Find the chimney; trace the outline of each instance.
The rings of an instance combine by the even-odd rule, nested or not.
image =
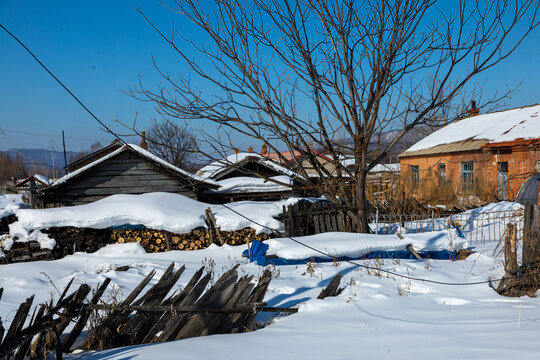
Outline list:
[[[148,150],[148,147],[146,142],[145,131],[143,131],[141,137],[141,142],[139,146],[145,150]]]
[[[248,153],[253,153],[253,149],[250,145],[250,147],[248,147]]]
[[[238,155],[239,153],[239,149],[238,148],[234,148],[234,154]]]
[[[471,103],[471,108],[467,110],[467,117],[471,117],[479,115],[480,110],[476,107],[476,101],[472,100]]]
[[[262,145],[261,155],[266,156],[268,152],[268,149],[266,145],[264,145],[266,144]]]

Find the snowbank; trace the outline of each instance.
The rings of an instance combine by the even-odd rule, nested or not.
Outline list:
[[[301,237],[295,237],[296,240],[313,248],[336,257],[358,258],[373,252],[387,252],[406,251],[407,245],[411,244],[418,252],[455,251],[468,246],[467,241],[459,236],[455,230],[440,231],[412,234],[406,234],[402,240],[395,235],[381,235],[333,232]],[[270,239],[265,242],[269,247],[266,254],[289,260],[297,260],[313,258],[331,258],[316,251],[299,244],[287,238]]]
[[[463,214],[477,214],[489,212],[502,211],[516,211],[525,209],[523,205],[515,202],[505,201],[501,201],[503,202],[491,203],[481,207],[476,208],[463,212]]]
[[[273,217],[282,212],[282,206],[294,203],[299,200],[295,198],[273,202],[264,202],[246,201],[228,204],[227,206],[205,204],[178,194],[166,193],[149,193],[140,195],[114,195],[89,204],[68,207],[45,209],[20,209],[16,211],[18,221],[10,225],[10,236],[17,236],[20,241],[29,241],[32,233],[42,229],[68,226],[94,228],[98,229],[128,225],[142,225],[148,228],[159,230],[165,230],[177,233],[186,233],[198,227],[206,227],[204,217],[204,210],[210,206],[216,219],[217,225],[224,231],[233,231],[248,227],[254,228],[258,232],[270,233],[268,228],[281,230],[283,225]],[[41,236],[34,240],[44,240]],[[248,219],[240,215],[248,216]]]
[[[14,214],[16,210],[20,208],[25,208],[29,206],[22,201],[22,194],[7,194],[5,195],[0,195],[0,218],[8,216]]]

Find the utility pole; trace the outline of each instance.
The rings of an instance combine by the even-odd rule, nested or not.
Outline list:
[[[65,168],[67,168],[67,161],[66,150],[65,141],[64,130],[62,130],[62,136],[63,146],[64,162]],[[67,174],[67,169],[65,169],[65,173]]]

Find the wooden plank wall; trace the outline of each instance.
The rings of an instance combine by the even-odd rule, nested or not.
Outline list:
[[[58,189],[59,202],[65,205],[77,205],[95,201],[110,195],[119,194],[139,194],[151,192],[168,192],[180,194],[195,199],[197,197],[186,180],[174,176],[164,170],[154,166],[144,159],[127,151],[105,161],[81,176],[79,180],[65,185]]]

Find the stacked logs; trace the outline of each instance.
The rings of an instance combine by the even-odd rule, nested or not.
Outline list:
[[[111,234],[112,230],[108,229],[98,229],[71,227],[53,227],[46,230],[42,230],[42,232],[47,234],[52,238],[56,240],[56,245],[54,249],[56,259],[77,252],[85,252],[89,253],[94,252],[108,244],[112,243],[111,238]]]
[[[160,252],[174,250],[196,250],[206,248],[212,243],[221,244],[221,242],[230,245],[245,245],[247,241],[259,240],[260,241],[270,238],[268,234],[256,234],[255,229],[249,228],[245,228],[237,231],[228,232],[220,231],[218,236],[215,231],[207,229],[198,229],[194,230],[189,233],[177,234],[166,231],[145,229],[116,229],[111,232],[111,238],[112,242],[121,243],[138,242],[144,247],[147,252]]]
[[[4,264],[16,262],[36,261],[45,260],[50,260],[54,259],[54,254],[52,250],[46,249],[42,249],[40,244],[34,240],[30,242],[15,242],[9,251],[4,249],[3,251],[6,256],[0,257],[0,264]]]
[[[5,256],[0,258],[0,263],[7,263],[58,259],[76,252],[94,252],[108,244],[119,243],[139,242],[146,252],[161,252],[173,250],[195,250],[207,248],[211,243],[234,245],[243,245],[254,240],[262,241],[270,238],[269,234],[256,234],[255,229],[249,228],[228,232],[203,228],[194,230],[188,233],[178,234],[162,230],[142,229],[99,229],[68,227],[54,227],[41,231],[57,241],[53,250],[42,249],[38,242],[15,242],[10,251],[4,250]]]

